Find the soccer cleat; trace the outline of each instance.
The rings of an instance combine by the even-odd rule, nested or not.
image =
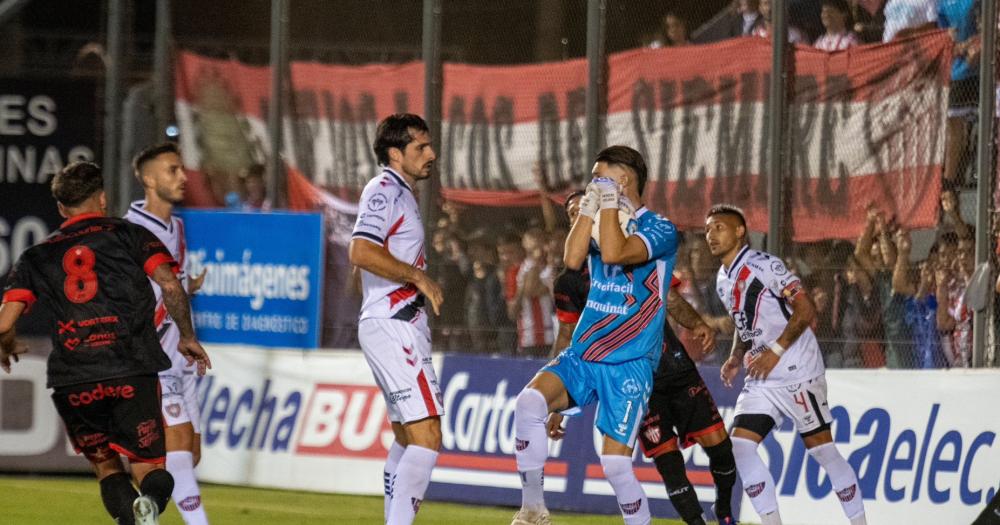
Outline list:
[[[156,504],[149,496],[140,496],[133,501],[133,512],[135,525],[159,525],[158,516],[159,512]]]
[[[719,516],[716,510],[716,504],[712,504],[711,508],[714,515],[715,513],[718,520],[719,525],[738,525],[738,523],[734,517],[731,514],[723,516]]]
[[[516,513],[510,525],[552,525],[548,511],[544,510],[540,512],[533,512],[522,509]]]

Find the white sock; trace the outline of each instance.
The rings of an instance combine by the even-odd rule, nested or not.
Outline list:
[[[772,476],[757,452],[758,444],[745,438],[731,437],[734,457],[744,489],[749,497],[754,508],[761,517],[763,525],[780,525],[781,521],[778,509],[775,486]]]
[[[516,400],[515,413],[516,460],[522,484],[522,509],[534,512],[540,512],[545,510],[543,483],[543,469],[548,451],[548,443],[545,422],[548,412],[547,404],[543,395],[533,388],[526,388],[521,391]]]
[[[201,499],[199,487],[194,472],[193,454],[188,451],[168,451],[166,455],[166,468],[174,480],[174,487],[171,496],[183,520],[186,525],[208,525],[208,520]]]
[[[438,453],[432,450],[412,444],[406,447],[397,467],[395,477],[387,522],[388,525],[411,525],[421,504],[431,476],[432,471],[437,459]]]
[[[833,443],[828,443],[808,449],[809,454],[822,466],[829,476],[832,485],[841,503],[845,514],[853,525],[866,525],[864,505],[856,474],[850,465],[843,457]]]
[[[649,525],[651,521],[651,516],[647,498],[633,470],[631,458],[626,456],[614,455],[601,455],[600,460],[606,477],[615,492],[624,521],[625,525]]]
[[[384,469],[384,520],[388,519],[389,508],[392,492],[392,486],[394,482],[394,476],[400,460],[406,448],[394,440],[389,450]]]

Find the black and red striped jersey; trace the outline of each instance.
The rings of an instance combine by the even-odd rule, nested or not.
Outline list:
[[[57,387],[128,376],[155,373],[170,367],[170,362],[160,345],[153,322],[155,298],[147,277],[159,266],[166,263],[176,268],[176,263],[163,243],[144,228],[121,219],[95,214],[82,214],[67,220],[43,242],[23,252],[9,275],[2,302],[24,302],[29,309],[38,300],[51,311],[55,325],[51,327],[53,350],[48,359],[48,387]]]

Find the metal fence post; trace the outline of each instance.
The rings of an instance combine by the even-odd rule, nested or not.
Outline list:
[[[586,164],[590,163],[604,146],[604,115],[606,92],[606,58],[605,54],[606,0],[588,0],[587,7],[587,36],[586,49],[588,68],[588,82],[586,90],[585,108],[586,122],[586,151],[587,157]],[[589,165],[587,169],[589,174]]]
[[[422,56],[425,68],[424,85],[424,119],[428,124],[435,151],[439,155],[443,155],[443,138],[441,134],[442,128],[442,73],[441,50],[441,19],[442,13],[441,0],[424,0],[423,5]],[[424,187],[420,194],[420,205],[427,238],[431,237],[432,228],[436,221],[437,209],[436,204],[441,185],[439,178],[440,171],[435,164],[431,177],[423,183]]]
[[[271,72],[271,89],[268,116],[268,129],[270,140],[270,155],[268,166],[267,192],[271,199],[273,208],[279,208],[285,205],[286,176],[281,154],[283,139],[283,129],[286,76],[288,72],[288,0],[271,0],[270,58]]]
[[[768,195],[768,230],[766,251],[780,257],[784,256],[784,226],[783,221],[786,203],[783,176],[785,166],[786,130],[787,119],[786,96],[787,77],[786,56],[788,47],[787,24],[787,0],[771,0],[771,15],[772,67],[767,106],[769,149],[767,181]]]
[[[982,22],[981,26],[983,47],[980,54],[980,70],[978,127],[977,144],[977,174],[978,178],[977,191],[975,260],[977,265],[990,261],[994,241],[991,237],[992,230],[990,213],[993,207],[993,181],[995,176],[994,153],[995,92],[996,88],[994,56],[995,50],[997,19],[996,0],[983,0],[981,6]],[[973,320],[973,344],[972,367],[982,367],[986,365],[986,337],[992,309],[992,303],[985,311],[975,312]],[[992,281],[987,292],[989,297],[994,297]]]
[[[103,158],[102,167],[105,178],[108,183],[108,201],[113,209],[109,212],[116,216],[127,207],[128,196],[122,190],[123,184],[121,178],[129,175],[118,173],[118,146],[119,128],[121,121],[121,108],[122,46],[122,32],[124,9],[123,0],[108,0],[107,34],[107,46],[104,58],[105,74],[103,148]],[[123,207],[121,200],[126,200]]]
[[[173,102],[173,85],[171,71],[170,38],[172,30],[172,24],[170,0],[156,0],[156,13],[154,43],[154,105],[157,129],[156,136],[158,140],[162,139],[171,120]]]

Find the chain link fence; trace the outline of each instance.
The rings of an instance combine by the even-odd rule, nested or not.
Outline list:
[[[675,270],[684,296],[719,333],[717,351],[704,359],[717,363],[728,353],[733,325],[715,292],[717,264],[703,238],[704,213],[713,202],[735,203],[748,213],[753,247],[777,246],[788,266],[801,276],[818,309],[815,330],[830,367],[946,368],[973,364],[973,321],[975,309],[987,304],[985,365],[996,365],[997,331],[995,272],[976,275],[977,190],[994,184],[995,174],[978,174],[980,56],[995,54],[995,42],[982,44],[981,1],[817,0],[712,0],[700,1],[549,0],[501,2],[437,2],[441,31],[430,37],[443,62],[439,82],[427,82],[424,6],[421,2],[315,1],[291,3],[283,159],[289,170],[289,206],[325,211],[328,239],[323,346],[354,347],[359,295],[345,249],[360,188],[378,171],[370,147],[378,119],[397,110],[424,114],[428,97],[440,97],[440,120],[435,122],[436,183],[422,188],[429,274],[445,288],[444,310],[433,322],[435,348],[442,351],[527,356],[549,355],[559,331],[552,285],[562,272],[562,246],[570,224],[563,205],[567,195],[586,186],[594,145],[627,144],[642,152],[651,171],[644,204],[672,219],[683,233]],[[173,6],[177,117],[185,159],[204,191],[191,197],[194,205],[264,208],[282,203],[261,194],[269,157],[267,23],[268,2],[260,0],[213,32],[207,28],[225,11],[178,2]],[[94,21],[92,34],[68,35],[23,19],[5,38],[15,43],[3,70],[9,74],[41,76],[96,70],[79,51],[100,40],[101,23]],[[150,76],[152,44],[148,8],[132,12],[137,30],[129,45],[135,52],[126,78],[139,82]],[[787,8],[787,47],[782,104],[772,99],[775,5]],[[995,253],[995,221],[990,220],[987,253]],[[777,209],[781,227],[773,228],[768,214]]]

